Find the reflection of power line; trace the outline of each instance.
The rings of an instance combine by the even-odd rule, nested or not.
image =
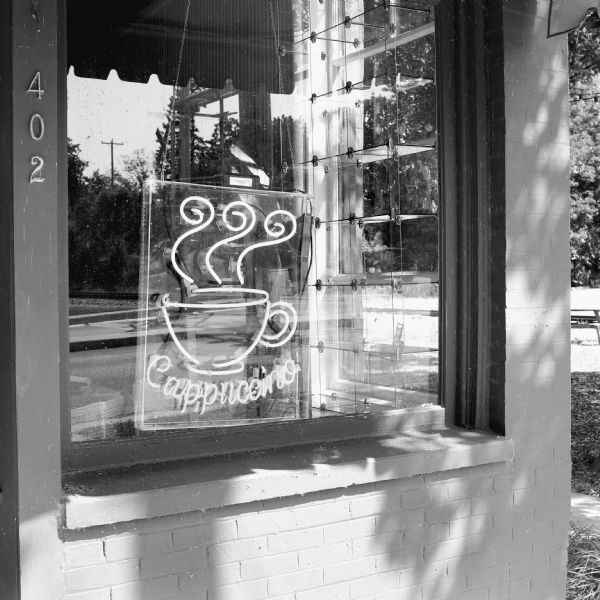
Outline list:
[[[114,142],[114,138],[113,140],[112,138],[110,142],[106,142],[102,141],[101,143],[105,145],[110,145],[111,147],[111,185],[115,186],[114,185],[114,146],[117,145],[124,145],[124,143]]]

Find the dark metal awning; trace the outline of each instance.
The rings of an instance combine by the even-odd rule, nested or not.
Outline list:
[[[79,77],[106,78],[113,68],[124,81],[145,82],[155,73],[162,83],[184,85],[193,77],[199,87],[223,89],[229,79],[235,89],[251,91],[263,89],[273,93],[291,93],[293,85],[293,56],[289,54],[279,55],[278,45],[290,46],[292,39],[292,16],[290,0],[191,0],[188,19],[186,24],[187,0],[68,0],[67,35],[68,63]]]
[[[551,0],[548,29],[548,37],[565,33],[575,29],[582,23],[590,9],[600,10],[600,0]]]

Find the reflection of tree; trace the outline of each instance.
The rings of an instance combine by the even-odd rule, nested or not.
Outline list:
[[[174,120],[165,122],[156,132],[158,147],[154,156],[154,166],[156,173],[171,181],[185,180],[197,183],[212,184],[223,184],[223,174],[232,172],[235,160],[229,151],[232,145],[238,143],[240,132],[239,120],[228,117],[225,112],[217,121],[210,137],[206,139],[200,134],[192,116],[184,117],[176,113]],[[189,153],[183,154],[183,143],[189,143]],[[188,156],[189,164],[182,164]]]
[[[69,142],[68,151],[69,227],[69,283],[71,291],[136,291],[138,282],[141,204],[140,170],[124,175],[118,173],[113,186],[109,177],[96,171],[90,176],[84,176],[84,170],[88,165],[80,157],[78,145]],[[139,164],[134,156],[131,164]]]
[[[68,159],[68,188],[69,208],[71,209],[76,200],[81,197],[84,192],[86,184],[84,173],[88,163],[84,161],[80,158],[80,146],[72,142],[69,138],[67,141]]]
[[[123,176],[133,182],[141,190],[145,181],[154,175],[153,170],[152,163],[143,149],[137,149],[128,156],[122,159]]]
[[[171,126],[167,121],[156,132],[158,147],[154,156],[154,169],[158,175],[164,175],[164,179],[170,181],[189,181],[195,183],[214,185],[223,185],[227,183],[225,176],[231,174],[243,174],[243,164],[231,153],[232,145],[238,146],[256,162],[255,166],[265,171],[269,178],[269,189],[291,191],[295,189],[292,152],[294,141],[294,130],[295,124],[293,118],[285,115],[272,119],[270,123],[271,130],[270,135],[266,135],[259,152],[254,152],[244,144],[244,133],[247,140],[252,137],[254,130],[261,131],[268,128],[268,123],[257,123],[247,118],[235,119],[224,113],[214,125],[210,137],[205,138],[200,134],[194,118],[176,115]],[[189,165],[181,164],[187,154],[182,150],[185,143],[189,144]],[[256,154],[263,154],[262,158]]]
[[[388,145],[392,153],[397,146],[433,146],[436,138],[436,97],[434,81],[435,50],[432,36],[427,36],[410,44],[403,45],[365,61],[365,81],[373,80],[377,92],[364,102],[364,147]],[[438,163],[436,150],[405,155],[367,164],[363,169],[363,206],[365,216],[384,215],[394,211],[398,214],[436,214],[439,205],[438,188]],[[366,263],[375,268],[421,270],[433,271],[437,269],[437,226],[435,218],[404,222],[401,226],[384,224],[365,227]],[[385,249],[382,255],[375,250],[378,246]]]
[[[403,223],[398,239],[399,246],[391,246],[386,243],[384,234],[390,229],[375,225],[366,225],[362,245],[365,267],[368,271],[374,272],[405,271],[437,271],[438,265],[438,242],[437,219],[433,217]]]
[[[222,116],[214,127],[211,137],[207,141],[198,135],[197,143],[193,144],[193,153],[191,175],[191,180],[200,183],[223,184],[223,175],[234,172],[235,162],[233,155],[229,151],[232,145],[238,142],[240,131],[239,122],[235,119]]]

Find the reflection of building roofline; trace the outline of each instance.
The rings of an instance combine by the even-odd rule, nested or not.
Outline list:
[[[341,67],[350,62],[354,62],[364,60],[403,45],[410,43],[428,35],[435,33],[435,23],[431,22],[402,33],[394,37],[372,45],[358,51],[345,54],[341,57],[331,60],[333,66]]]
[[[238,91],[233,86],[231,79],[227,79],[225,88],[221,89],[206,88],[196,92],[184,98],[179,99],[175,101],[174,106],[175,110],[180,110],[189,107],[190,105],[203,106],[237,95]]]

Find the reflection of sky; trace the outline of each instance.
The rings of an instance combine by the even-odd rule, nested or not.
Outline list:
[[[86,175],[97,169],[102,173],[110,172],[110,146],[102,143],[112,141],[124,144],[114,146],[115,170],[119,170],[122,159],[141,149],[152,164],[157,146],[155,131],[166,122],[169,100],[173,90],[172,86],[162,85],[156,75],[152,75],[146,84],[122,81],[113,69],[106,80],[77,77],[71,68],[68,75],[68,135],[75,143],[80,145],[82,159],[90,163]],[[210,137],[217,122],[216,118],[196,118],[195,122],[200,135],[206,138]],[[280,97],[272,95],[272,118],[290,110],[289,96]],[[232,118],[239,118],[237,97],[225,99],[224,110],[237,113]],[[218,113],[218,104],[214,103],[202,108],[200,112],[212,114]]]
[[[152,75],[147,84],[123,82],[113,70],[106,80],[91,79],[76,77],[71,69],[68,76],[68,136],[76,143],[80,145],[82,159],[89,162],[88,173],[96,169],[105,174],[110,170],[110,146],[101,144],[113,140],[124,145],[114,147],[115,167],[118,171],[121,159],[142,148],[151,160],[157,146],[155,132],[165,121],[166,110],[173,88],[161,84],[156,76]]]

